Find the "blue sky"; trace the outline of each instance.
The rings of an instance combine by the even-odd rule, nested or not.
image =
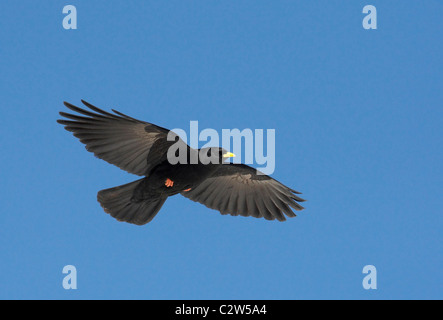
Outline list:
[[[5,1],[0,4],[1,171],[0,298],[26,299],[385,299],[442,298],[442,173],[443,29],[441,1],[100,1],[48,1]],[[169,128],[189,128],[189,120],[198,120],[200,128],[276,129],[276,168],[273,177],[304,194],[306,211],[283,223],[251,218],[225,216],[180,196],[170,198],[152,223],[142,227],[118,222],[103,212],[96,200],[96,191],[130,182],[137,178],[96,158],[56,122],[64,100],[78,105],[83,98],[102,108],[115,108],[129,115]],[[378,30],[364,30],[362,8],[369,3],[377,7]],[[78,30],[63,30],[63,6],[70,4],[77,7]],[[376,266],[378,290],[363,290],[362,283],[364,265]],[[77,267],[78,290],[65,290],[62,286],[64,265]]]

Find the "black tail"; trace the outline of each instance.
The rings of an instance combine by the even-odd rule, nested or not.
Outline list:
[[[142,179],[123,185],[99,191],[97,197],[97,199],[105,211],[118,220],[138,225],[143,225],[151,221],[158,212],[166,200],[168,196],[163,196],[137,202],[131,200],[135,189],[143,179]]]

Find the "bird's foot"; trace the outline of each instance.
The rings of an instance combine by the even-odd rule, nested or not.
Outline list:
[[[166,187],[172,187],[174,183],[173,181],[168,178],[167,177],[165,184]]]
[[[191,190],[191,188],[189,188],[182,191],[187,192]]]

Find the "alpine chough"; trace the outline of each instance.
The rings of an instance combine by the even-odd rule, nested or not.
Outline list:
[[[82,100],[83,104],[91,110],[83,109],[66,102],[65,106],[78,114],[59,112],[65,119],[56,121],[61,124],[84,144],[87,150],[94,153],[96,157],[104,160],[130,173],[144,177],[133,182],[98,192],[97,199],[105,211],[118,220],[138,225],[144,225],[153,219],[169,196],[180,194],[192,200],[200,203],[223,214],[247,216],[283,221],[288,217],[296,217],[292,209],[300,210],[304,209],[298,202],[305,201],[295,194],[301,194],[249,166],[242,164],[225,163],[233,154],[221,148],[192,149],[172,131],[156,125],[136,119],[112,109],[113,113],[102,110]],[[196,159],[196,161],[182,161],[173,165],[168,159],[168,149],[175,144],[179,144],[178,150],[187,150],[187,160]],[[201,154],[206,155],[211,161],[201,161]]]

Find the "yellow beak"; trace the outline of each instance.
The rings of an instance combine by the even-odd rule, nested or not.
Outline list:
[[[223,154],[223,158],[229,158],[234,157],[236,156],[232,153],[230,152],[226,152],[228,153]]]

